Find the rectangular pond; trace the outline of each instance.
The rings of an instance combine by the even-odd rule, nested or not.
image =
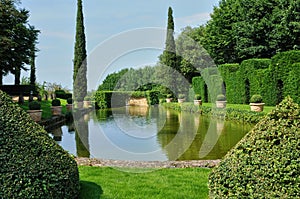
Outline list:
[[[127,106],[127,107],[105,110],[100,110],[87,114],[80,118],[74,120],[74,123],[62,127],[53,131],[51,134],[56,141],[66,150],[78,157],[85,157],[124,160],[160,161],[171,160],[192,160],[209,159],[213,160],[222,158],[246,133],[250,131],[253,125],[221,120],[186,112],[180,112],[160,107],[141,107]]]

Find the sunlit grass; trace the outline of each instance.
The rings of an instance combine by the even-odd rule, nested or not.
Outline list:
[[[150,172],[140,173],[128,172],[124,172],[108,167],[97,167],[79,166],[81,184],[80,199],[93,199],[98,198],[105,199],[118,198],[127,199],[125,198],[136,199],[140,198],[167,199],[181,198],[190,199],[199,198],[203,199],[208,198],[208,174],[211,169],[197,168],[183,168],[161,169]]]
[[[247,104],[226,104],[226,108],[229,108],[242,110],[246,110],[250,111],[250,106]],[[268,113],[272,111],[275,107],[276,106],[264,106],[264,110],[263,111],[264,113]],[[214,105],[211,103],[203,103],[202,106],[211,107]]]

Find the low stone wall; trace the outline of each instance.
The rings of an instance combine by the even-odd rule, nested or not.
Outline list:
[[[130,98],[128,102],[127,101],[127,105],[132,106],[148,106],[148,103],[146,98]]]
[[[75,158],[76,161],[78,165],[102,167],[109,167],[130,168],[186,168],[197,167],[208,168],[212,168],[219,164],[221,160],[198,160],[176,161],[137,161],[115,160],[102,159],[90,158]]]

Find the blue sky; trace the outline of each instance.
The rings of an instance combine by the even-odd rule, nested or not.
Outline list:
[[[166,28],[168,7],[172,6],[176,32],[179,32],[183,28],[187,26],[195,27],[205,23],[209,19],[209,15],[212,11],[214,6],[218,5],[219,0],[175,0],[171,1],[165,0],[154,0],[150,1],[140,0],[83,0],[85,31],[86,35],[88,56],[99,44],[120,33],[134,29],[149,27]],[[40,51],[37,54],[36,62],[37,72],[37,81],[41,83],[42,81],[59,83],[71,89],[72,87],[72,75],[73,65],[72,61],[74,52],[76,9],[76,0],[22,0],[20,6],[30,11],[30,16],[29,23],[41,31],[38,47]],[[115,69],[123,67],[132,67],[136,65],[143,65],[143,63],[137,63],[133,61],[134,58],[128,56],[123,63],[119,60]],[[157,61],[157,51],[145,59],[145,64],[149,63],[153,63]],[[8,84],[13,83],[13,79],[9,76],[4,79],[4,83]],[[29,76],[29,74],[23,72],[21,76]],[[132,63],[130,61],[129,57],[132,59]]]

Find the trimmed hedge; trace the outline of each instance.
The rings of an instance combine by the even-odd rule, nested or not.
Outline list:
[[[192,81],[194,90],[196,94],[200,94],[204,102],[211,101],[214,97],[215,94],[226,93],[227,102],[233,104],[248,104],[251,96],[255,94],[260,94],[264,100],[266,105],[273,106],[279,103],[286,96],[292,96],[296,103],[300,103],[299,80],[300,82],[300,51],[294,50],[290,51],[279,53],[270,59],[251,59],[243,61],[241,64],[224,64],[219,66],[218,69],[220,72],[221,78],[215,68],[204,69],[201,73],[201,77],[194,77]],[[222,84],[224,80],[223,87]]]
[[[71,93],[67,93],[63,90],[55,90],[55,94],[57,98],[65,99],[72,98],[72,94]]]
[[[1,175],[0,182],[0,198],[77,198],[79,191],[79,176],[76,161],[54,141],[43,128],[36,123],[32,121],[28,114],[21,109],[18,105],[14,104],[6,94],[0,90],[0,171]]]
[[[299,105],[295,104],[291,98],[287,97],[270,113],[262,120],[226,155],[218,166],[213,169],[209,176],[210,198],[300,198],[300,148],[300,109]]]
[[[195,94],[199,94],[200,95],[203,102],[211,102],[213,98],[214,102],[218,94],[223,93],[222,88],[223,81],[222,77],[218,74],[216,74],[216,68],[209,68],[203,70],[200,77],[194,77],[192,80],[192,84],[194,91]]]
[[[147,98],[148,104],[152,105],[159,104],[159,98],[160,92],[158,91],[108,91],[97,91],[94,96],[96,104],[99,109],[112,108],[121,107],[126,106],[126,102],[128,101],[130,97],[137,98]]]

